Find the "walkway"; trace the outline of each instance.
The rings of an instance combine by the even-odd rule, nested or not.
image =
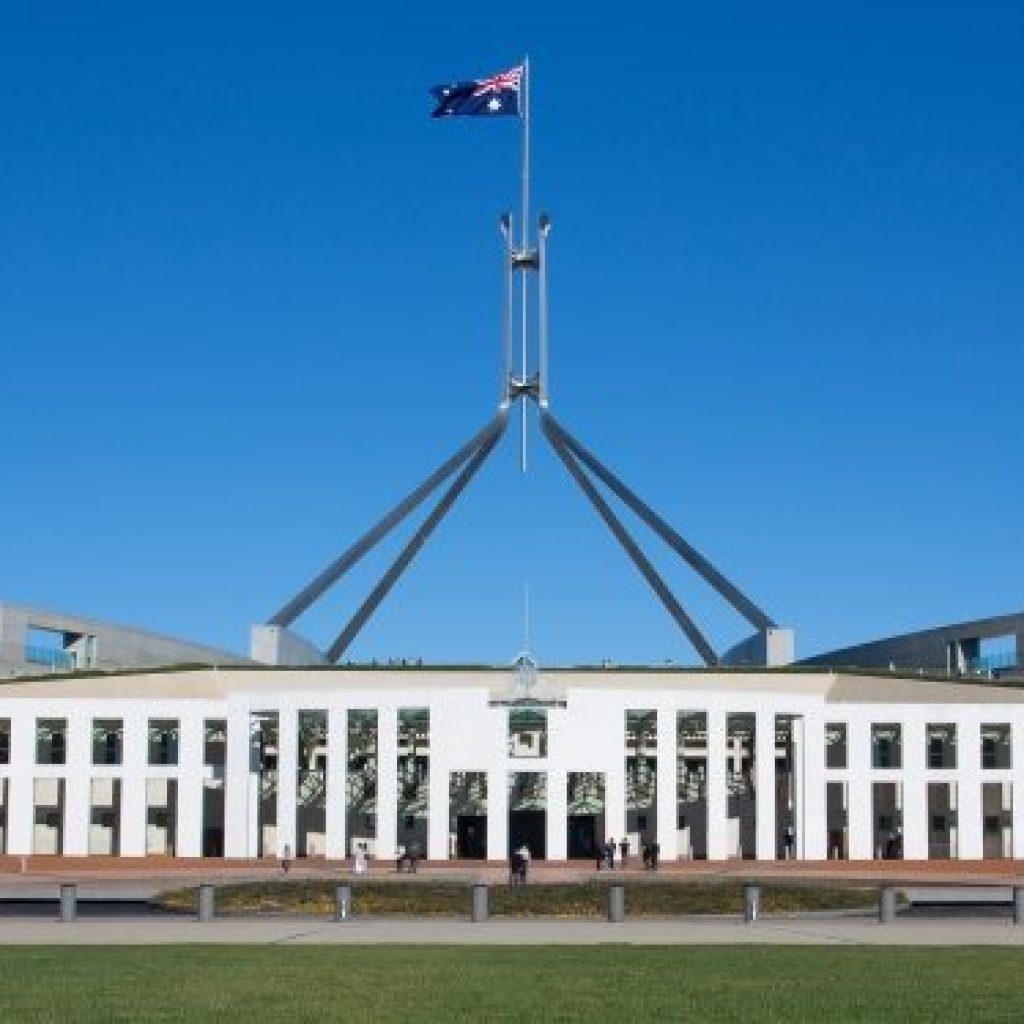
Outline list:
[[[898,919],[894,924],[882,925],[870,916],[803,915],[767,918],[749,926],[736,919],[688,918],[634,921],[612,924],[603,921],[529,920],[494,920],[481,924],[452,920],[354,919],[343,923],[295,918],[225,918],[202,924],[193,919],[156,917],[83,920],[68,924],[37,918],[0,918],[0,945],[103,945],[208,944],[330,944],[577,945],[617,944],[640,945],[698,945],[745,944],[949,946],[992,945],[1024,947],[1024,926],[1014,926],[1010,918]]]
[[[754,879],[769,882],[855,883],[908,885],[1024,885],[1024,861],[1004,860],[972,861],[824,861],[820,862],[731,860],[718,862],[700,861],[663,862],[655,877],[699,881]],[[20,888],[70,881],[85,883],[111,883],[153,891],[188,886],[203,881],[221,883],[281,878],[279,863],[275,859],[249,860],[88,857],[4,857],[0,857],[0,889],[7,893]],[[507,882],[508,867],[504,862],[458,860],[420,863],[417,876],[402,875],[403,880],[456,880],[492,883]],[[582,881],[610,875],[596,872],[589,861],[535,861],[531,866],[531,880],[537,883]],[[350,863],[305,858],[294,862],[289,878],[353,879]],[[652,877],[640,867],[638,858],[631,858],[627,872],[616,869],[613,876],[631,878]],[[375,863],[372,877],[376,880],[396,877],[392,860]]]

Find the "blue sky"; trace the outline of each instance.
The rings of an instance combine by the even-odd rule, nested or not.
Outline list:
[[[338,4],[7,4],[0,39],[0,427],[4,456],[0,589],[3,598],[107,617],[242,650],[250,622],[262,620],[494,413],[501,272],[496,217],[517,199],[517,135],[512,121],[430,121],[429,85],[499,71],[529,51],[534,65],[535,199],[551,215],[552,411],[779,621],[797,628],[799,653],[1021,607],[1022,424],[1024,277],[1024,9],[1020,4],[660,5],[558,18],[533,3],[446,19],[388,5],[355,14]],[[351,650],[354,657],[505,661],[522,646],[522,584],[530,582],[534,646],[542,662],[695,660],[692,653],[531,426],[531,473],[520,476],[511,435]],[[642,530],[637,534],[719,648],[743,636],[744,626]],[[403,534],[298,623],[301,631],[326,645],[398,549]]]

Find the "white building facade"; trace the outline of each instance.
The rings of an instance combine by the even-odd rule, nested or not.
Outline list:
[[[660,859],[976,859],[1024,857],[1024,688],[800,671],[556,671],[540,675],[503,670],[231,668],[10,681],[0,688],[0,852],[9,855],[348,858],[361,846],[372,856],[389,859],[405,848],[437,861],[456,857],[504,860],[510,848],[526,843],[536,859],[591,858],[606,839],[627,840],[631,854],[657,843]]]

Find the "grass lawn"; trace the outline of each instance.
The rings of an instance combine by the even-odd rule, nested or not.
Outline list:
[[[384,880],[356,881],[353,887],[353,912],[358,915],[468,916],[470,893],[468,882]],[[630,917],[690,914],[741,914],[743,909],[742,883],[630,880],[625,883],[627,911]],[[529,885],[524,887],[491,886],[491,913],[496,916],[600,917],[606,913],[608,882],[591,882]],[[217,912],[236,913],[281,912],[328,915],[333,913],[336,883],[317,879],[230,884],[216,887]],[[762,887],[761,911],[765,913],[871,908],[877,905],[877,890],[803,885],[766,885]],[[166,893],[153,901],[158,907],[195,913],[198,893],[194,888]]]
[[[0,949],[4,1021],[217,1021],[420,1021],[442,1024],[453,1021],[673,1021],[689,1017],[692,1021],[1005,1021],[1021,1019],[1020,984],[1024,952],[1006,948],[730,947],[270,947],[167,946],[146,948],[26,947]]]

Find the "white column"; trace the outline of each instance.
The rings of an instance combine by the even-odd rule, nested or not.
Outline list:
[[[126,712],[124,720],[122,802],[120,812],[121,855],[127,857],[144,857],[146,850],[146,780],[149,772],[148,757],[148,716],[144,709],[137,704],[132,704]]]
[[[1014,859],[1024,859],[1024,719],[1018,716],[1011,724],[1011,765],[1012,775],[1011,779],[1012,791],[1012,855]]]
[[[68,718],[67,769],[65,794],[63,853],[68,856],[84,856],[88,854],[88,841],[91,806],[92,746],[91,715],[72,711]]]
[[[799,730],[802,726],[802,739],[795,752],[795,763],[796,807],[802,810],[797,826],[797,857],[806,860],[826,860],[828,855],[827,798],[825,762],[825,723],[820,713],[814,712],[795,720],[794,728]]]
[[[283,856],[286,846],[295,857],[298,852],[296,840],[298,748],[298,712],[296,708],[286,706],[280,708],[278,720],[278,736],[276,826],[277,856]]]
[[[756,806],[756,860],[775,860],[777,856],[776,797],[775,785],[776,771],[775,713],[765,711],[756,713],[755,732],[755,784]]]
[[[508,771],[503,767],[487,772],[487,859],[502,861],[508,857]]]
[[[34,780],[37,770],[35,763],[36,716],[33,712],[17,709],[11,712],[11,743],[7,807],[7,852],[12,855],[29,855],[32,851],[34,824]]]
[[[346,817],[347,767],[347,708],[329,707],[328,712],[327,767],[325,807],[326,823],[326,858],[330,860],[344,859],[347,854]]]
[[[626,764],[624,743],[621,739],[616,748],[620,754],[611,765],[611,770],[606,773],[605,788],[605,837],[598,837],[599,841],[613,838],[618,842],[626,833],[627,812],[626,807]]]
[[[546,784],[547,793],[546,808],[546,860],[565,860],[567,856],[567,820],[568,816],[567,797],[567,771],[560,769],[548,770]]]
[[[193,710],[183,715],[180,724],[179,764],[177,777],[176,840],[176,857],[192,858],[201,857],[202,851],[203,806],[204,800],[205,721],[201,710]]]
[[[983,858],[983,826],[980,731],[979,721],[971,718],[957,722],[958,754],[958,792],[957,797],[958,855],[961,860],[974,860]]]
[[[397,796],[397,712],[395,708],[381,707],[378,713],[378,768],[376,814],[376,850],[378,859],[393,859],[396,854]]]
[[[435,740],[433,720],[431,724],[432,731],[429,760],[429,776],[427,856],[430,860],[448,860],[449,819],[449,772],[446,763],[434,754],[440,746]]]
[[[903,821],[903,833],[904,837],[903,854],[905,860],[927,860],[929,855],[928,840],[928,815],[926,725],[923,721],[913,719],[902,722]]]
[[[874,859],[871,750],[870,727],[868,722],[854,719],[848,723],[848,756],[849,774],[848,797],[848,816],[849,860],[869,860]]]
[[[730,853],[728,849],[726,767],[726,712],[721,709],[708,709],[707,716],[707,855],[709,860],[726,860]]]
[[[675,708],[660,708],[657,713],[657,779],[656,802],[657,840],[660,848],[659,857],[666,861],[674,861],[679,857],[677,824],[678,810],[677,777],[677,713]],[[635,856],[641,851],[630,851]]]
[[[257,850],[252,808],[255,785],[250,777],[251,759],[250,734],[250,712],[247,704],[231,703],[227,712],[227,742],[225,776],[225,830],[224,849],[225,857],[238,859],[255,857]]]

